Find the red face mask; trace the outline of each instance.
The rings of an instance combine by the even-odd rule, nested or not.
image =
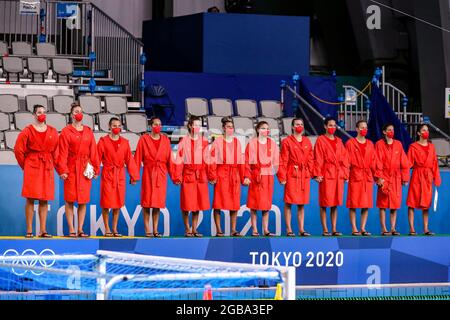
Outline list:
[[[44,123],[46,120],[46,116],[45,114],[41,114],[37,116],[37,120],[41,123]]]
[[[234,134],[234,128],[226,128],[226,133],[229,137],[230,136]]]
[[[363,129],[360,131],[360,135],[363,137],[366,137],[368,133],[368,129]]]
[[[395,132],[393,131],[387,131],[387,133],[386,134],[388,138],[393,139],[395,135]]]
[[[159,134],[161,131],[161,126],[155,126],[153,127],[152,128],[152,132],[156,134]]]
[[[297,126],[296,128],[295,126],[295,131],[298,135],[299,134],[303,133],[304,129],[305,128],[301,126]]]
[[[200,127],[193,127],[192,130],[194,134],[196,134],[200,133]]]
[[[428,131],[421,133],[422,138],[426,140],[428,140],[430,135]]]
[[[118,135],[121,131],[121,128],[112,128],[112,130],[111,130],[114,135]]]
[[[73,116],[76,121],[78,122],[82,121],[83,118],[83,114],[81,113],[79,113]]]
[[[336,130],[336,128],[328,128],[327,130],[328,134],[333,135],[335,134]]]

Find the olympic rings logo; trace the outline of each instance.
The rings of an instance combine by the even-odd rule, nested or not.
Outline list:
[[[56,260],[41,259],[37,258],[38,259],[28,260],[24,259],[10,260],[6,261],[4,258],[3,263],[6,263],[14,265],[18,265],[31,268],[36,266],[46,268],[50,268],[55,264]],[[39,254],[33,249],[28,249],[24,250],[21,255],[17,250],[10,249],[4,252],[3,257],[37,256],[43,257],[46,256],[54,256],[55,252],[50,249],[46,249],[42,250]],[[18,270],[11,268],[11,270],[14,274],[18,276],[22,276],[29,272],[34,275],[39,276],[43,274],[43,271],[39,271],[29,270],[22,268],[17,268]]]

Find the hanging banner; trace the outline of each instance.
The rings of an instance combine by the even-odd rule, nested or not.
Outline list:
[[[32,0],[24,1],[26,0],[21,0],[19,4],[19,10],[20,14],[29,15],[39,15],[40,11],[40,1],[38,0]]]
[[[357,95],[356,91],[351,89],[347,89],[345,92],[345,104],[348,105],[354,106],[356,105]]]

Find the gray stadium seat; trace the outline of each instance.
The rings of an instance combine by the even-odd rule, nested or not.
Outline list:
[[[254,124],[252,119],[244,117],[233,117],[233,120],[236,134],[241,135],[249,136],[254,135]]]
[[[107,134],[104,132],[94,132],[94,134],[93,132],[96,143],[98,143],[100,139],[101,138]]]
[[[109,114],[99,114],[99,128],[100,130],[105,132],[109,132],[109,122],[112,117],[121,118],[116,115],[107,113]]]
[[[84,125],[92,129],[93,130],[95,129],[95,125],[94,118],[92,115],[87,114],[83,114],[83,122],[82,120],[83,125]]]
[[[135,133],[142,133],[147,131],[148,130],[147,117],[143,114],[126,114],[125,117],[126,121],[126,125],[127,131],[129,131]]]
[[[261,121],[265,121],[269,124],[270,132],[271,130],[270,136],[273,137],[279,137],[280,135],[280,130],[278,121],[274,119],[270,118],[258,118],[258,122]]]
[[[56,48],[54,44],[50,43],[36,43],[36,52],[38,56],[56,56]]]
[[[32,48],[30,43],[24,42],[12,42],[12,54],[15,55],[32,55]]]
[[[272,118],[277,119],[282,117],[281,105],[279,101],[267,100],[262,100],[264,101],[260,101],[261,113],[262,116],[266,118]]]
[[[18,112],[14,114],[14,121],[16,130],[22,130],[27,126],[34,122],[34,117],[32,113],[30,112]]]
[[[48,74],[48,63],[46,59],[37,57],[31,57],[27,59],[28,66],[28,70],[31,74],[31,78],[33,82],[36,80],[36,75],[38,75],[42,77],[42,82],[44,82],[45,78]]]
[[[53,110],[56,112],[63,114],[68,114],[70,113],[71,105],[74,101],[74,97],[69,95],[56,95],[54,96],[53,97]]]
[[[125,138],[129,141],[131,152],[133,152],[134,153],[136,151],[138,142],[140,138],[140,135],[133,133],[129,132],[126,132],[121,134],[121,136]]]
[[[103,99],[105,99],[106,112],[113,114],[121,115],[126,113],[127,111],[127,100],[125,97],[107,96]]]
[[[54,58],[53,60],[52,58],[53,72],[56,74],[56,78],[57,82],[60,82],[60,76],[65,76],[68,83],[69,81],[69,76],[72,75],[73,71],[73,61],[70,59],[58,58]]]
[[[211,99],[210,102],[211,102],[212,114],[216,116],[226,117],[227,116],[233,116],[234,112],[233,113],[233,108],[232,101],[228,99]]]
[[[17,95],[6,94],[2,94],[1,96],[0,94],[0,112],[9,113],[13,113],[19,111],[19,99]]]
[[[4,113],[0,113],[0,131],[3,131],[10,130],[10,120],[9,115]]]
[[[444,139],[439,138],[441,139],[433,139],[432,141],[435,147],[439,162],[446,166],[450,165],[450,142]]]
[[[212,133],[217,134],[221,134],[223,133],[221,120],[222,118],[223,117],[209,116],[207,118],[207,124],[208,128]]]
[[[283,118],[282,120],[283,134],[286,135],[291,135],[292,133],[292,120],[295,119],[291,117],[289,118]]]
[[[310,140],[312,145],[314,146],[318,138],[318,136],[308,136],[309,140]]]
[[[186,113],[189,115],[201,116],[205,116],[209,114],[208,107],[208,103],[206,99],[202,98],[187,98],[185,101],[186,109]]]
[[[241,117],[254,118],[258,117],[257,105],[256,101],[247,99],[241,99],[235,101],[237,111],[237,115]]]
[[[65,127],[67,126],[67,120],[65,116],[59,113],[47,113],[47,117],[46,122],[47,124],[53,127],[59,132]]]
[[[48,111],[48,100],[46,96],[42,95],[27,95],[26,98],[26,103],[27,109],[29,112],[33,112],[33,109],[34,105],[40,105],[44,106]]]
[[[80,96],[79,99],[80,104],[82,107],[84,112],[88,114],[96,114],[100,113],[101,109],[100,100],[98,97],[94,96]]]
[[[13,150],[15,145],[18,135],[19,137],[20,132],[21,131],[6,131],[5,134],[5,140],[6,148],[9,149]]]
[[[17,160],[16,160],[14,152],[9,150],[1,150],[0,153],[0,164],[13,165],[17,165]]]
[[[2,41],[0,41],[0,56],[2,56],[9,53],[8,48],[8,46],[6,42]]]
[[[20,76],[23,75],[24,69],[22,58],[16,57],[3,57],[3,72],[6,73],[6,79],[11,81],[18,81],[20,80]],[[14,73],[17,77],[17,79],[12,79],[10,75]]]

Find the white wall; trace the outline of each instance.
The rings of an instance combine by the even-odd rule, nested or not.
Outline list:
[[[173,15],[174,17],[194,14],[199,13],[206,12],[208,8],[215,6],[219,8],[221,12],[225,12],[224,5],[224,0],[173,0]]]

